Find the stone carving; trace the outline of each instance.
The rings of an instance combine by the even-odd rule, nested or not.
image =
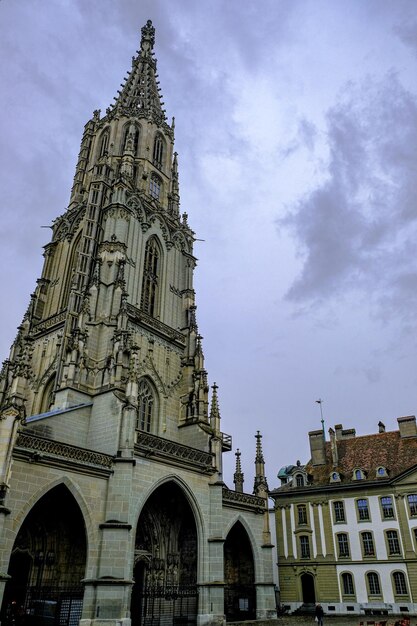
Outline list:
[[[72,446],[64,443],[46,439],[20,432],[17,439],[16,447],[37,452],[61,457],[82,462],[82,464],[99,466],[110,469],[113,464],[113,457],[106,454]]]
[[[171,462],[176,459],[188,465],[192,465],[199,469],[203,469],[210,473],[213,471],[213,455],[209,453],[193,448],[141,431],[137,431],[137,442],[135,445],[135,451],[139,453],[151,454],[165,458],[169,458]]]
[[[250,494],[242,493],[230,490],[224,486],[222,493],[222,500],[224,505],[235,506],[241,506],[244,508],[248,507],[255,510],[259,513],[263,513],[265,510],[265,501],[263,498]]]
[[[127,312],[129,316],[133,321],[145,324],[150,327],[155,331],[159,333],[164,337],[180,343],[183,346],[186,342],[184,335],[180,332],[163,323],[159,320],[149,315],[129,303],[127,306]]]

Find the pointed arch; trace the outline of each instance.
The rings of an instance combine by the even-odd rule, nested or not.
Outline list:
[[[155,432],[156,430],[159,402],[158,394],[154,385],[148,377],[142,377],[138,382],[138,412],[137,416],[136,429],[145,432]]]
[[[161,133],[157,132],[154,139],[153,154],[153,165],[159,169],[163,168],[165,157],[165,142]]]
[[[66,274],[63,292],[62,293],[62,303],[61,308],[66,308],[68,305],[69,297],[75,272],[76,271],[81,241],[82,231],[80,230],[73,242],[69,252],[69,261],[66,265]]]
[[[256,618],[255,563],[253,545],[246,529],[241,520],[237,520],[227,534],[224,545],[224,611],[227,621],[248,620]]]
[[[151,316],[156,317],[158,313],[160,304],[161,275],[162,263],[162,248],[157,237],[153,236],[148,239],[145,248],[143,270],[143,274],[141,300],[141,309]]]
[[[106,155],[108,151],[110,132],[108,127],[107,129],[103,130],[99,138],[99,143],[98,158],[100,158]]]
[[[150,178],[149,187],[149,193],[152,198],[156,200],[160,200],[162,194],[162,190],[163,184],[161,179],[157,174],[153,173],[152,173]]]
[[[43,387],[41,398],[39,406],[39,412],[40,414],[49,412],[54,402],[55,393],[54,395],[55,388],[56,374],[55,371],[49,378]]]

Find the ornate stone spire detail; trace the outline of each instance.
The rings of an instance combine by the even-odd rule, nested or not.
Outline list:
[[[265,465],[262,448],[262,444],[261,442],[262,436],[258,430],[255,436],[256,440],[255,472],[254,489],[254,493],[262,497],[267,497],[268,490],[268,486],[267,481],[265,475]]]
[[[132,57],[132,68],[125,79],[125,83],[121,85],[122,89],[118,93],[111,112],[119,112],[129,116],[145,117],[160,125],[167,120],[160,92],[159,83],[156,71],[157,63],[153,51],[155,40],[155,30],[150,19],[142,29],[140,47],[136,57]]]
[[[218,387],[215,381],[212,386],[212,393],[210,415],[210,423],[211,427],[215,433],[220,432],[220,414],[218,402],[218,398],[217,391]]]
[[[241,453],[239,449],[238,448],[235,454],[236,458],[236,467],[234,475],[235,492],[243,493],[244,479],[244,475],[242,471],[240,457],[241,457]]]

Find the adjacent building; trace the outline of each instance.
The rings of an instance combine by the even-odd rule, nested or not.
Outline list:
[[[266,481],[260,435],[257,436],[255,491],[248,494],[243,491],[243,476],[237,467],[235,491],[225,487],[222,475],[222,454],[231,450],[231,437],[222,432],[217,387],[213,383],[210,403],[201,336],[197,325],[193,273],[197,261],[192,251],[195,235],[180,208],[177,155],[174,149],[174,122],[168,123],[162,103],[154,53],[154,29],[150,20],[142,29],[140,48],[113,104],[103,115],[97,110],[85,126],[68,208],[52,224],[52,239],[44,249],[44,267],[0,378],[0,599],[2,624],[20,621],[64,626],[87,625],[221,624],[226,619],[268,618],[275,615],[271,541],[268,524]]]
[[[417,438],[416,417],[409,416],[398,419],[399,430],[386,433],[384,424],[379,422],[379,433],[357,437],[354,429],[344,429],[340,424],[329,430],[330,441],[326,441],[323,430],[309,432],[311,459],[305,466],[299,462],[280,469],[281,486],[271,492],[275,505],[279,567],[279,581],[281,601],[293,610],[320,600],[326,613],[350,613],[365,614],[417,612]]]

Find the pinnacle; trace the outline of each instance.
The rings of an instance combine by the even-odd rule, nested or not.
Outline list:
[[[157,63],[153,51],[155,40],[155,29],[150,19],[141,30],[140,48],[137,52],[137,56],[132,58],[132,67],[118,93],[112,111],[117,111],[132,117],[145,117],[159,124],[167,121],[163,105],[156,69]]]

